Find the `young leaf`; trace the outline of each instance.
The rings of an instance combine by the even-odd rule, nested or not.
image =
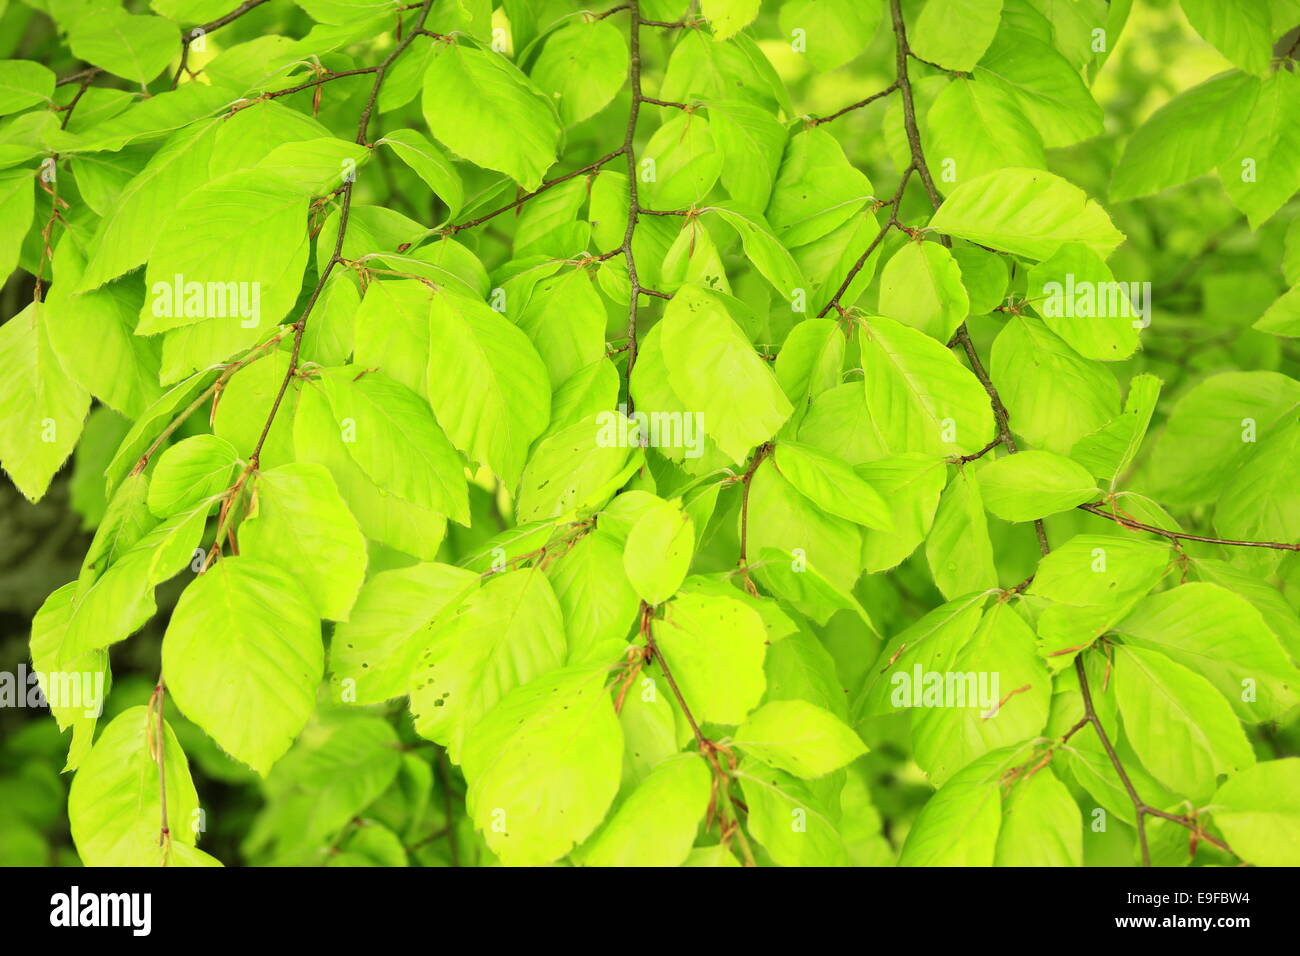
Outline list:
[[[735,733],[734,741],[738,747],[770,766],[784,770],[805,779],[823,776],[851,762],[868,750],[858,735],[831,713],[806,701],[796,700],[771,701],[752,713]]]
[[[990,512],[1007,521],[1030,521],[1063,511],[1095,499],[1101,494],[1088,471],[1076,462],[1051,452],[1030,450],[996,459],[978,472],[978,478],[984,503]]]
[[[324,655],[317,612],[295,579],[276,565],[250,557],[226,557],[202,575],[181,595],[167,629],[162,653],[167,685],[181,710],[228,752],[264,776],[288,748],[315,709],[316,686],[322,676]]]

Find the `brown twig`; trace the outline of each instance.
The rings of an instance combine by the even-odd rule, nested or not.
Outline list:
[[[1077,506],[1082,510],[1114,522],[1125,528],[1155,534],[1176,542],[1182,540],[1227,546],[1260,548],[1293,551],[1300,551],[1300,543],[1229,539],[1194,534],[1169,530],[1150,525],[1112,511],[1106,511],[1100,503],[1090,503]]]

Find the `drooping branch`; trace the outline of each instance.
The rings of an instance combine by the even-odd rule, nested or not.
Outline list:
[[[926,162],[916,117],[912,90],[908,73],[909,50],[900,0],[890,0],[890,11],[896,42],[896,62],[903,107],[904,123],[912,161],[934,209],[940,208],[941,200]],[[1151,865],[1145,830],[1145,816],[1156,815],[1177,822],[1208,839],[1194,822],[1176,815],[1153,811],[1138,794],[1092,704],[1091,693],[1082,657],[1077,655],[1075,664],[1087,720],[1098,734],[1111,764],[1122,783],[1133,805],[1137,823],[1143,866]],[[1010,454],[1018,451],[1008,425],[1009,415],[970,338],[964,322],[958,329],[953,341],[962,346],[973,372],[988,393],[997,426],[999,439]],[[1037,519],[1034,523],[1041,554],[1046,555],[1050,549],[1043,522]],[[951,246],[951,238],[943,234],[939,237],[945,246]]]
[[[1114,522],[1125,528],[1155,534],[1173,541],[1191,541],[1225,546],[1258,548],[1291,551],[1300,551],[1300,543],[1292,543],[1269,541],[1228,539],[1182,532],[1157,527],[1136,520],[1114,510],[1106,511],[1102,503],[1088,503],[1077,506],[1082,510]]]
[[[640,46],[640,29],[642,24],[638,0],[629,0],[627,7],[629,14],[629,82],[631,89],[631,99],[622,150],[626,160],[628,183],[628,212],[626,228],[621,246],[629,281],[629,306],[627,328],[627,412],[629,416],[634,410],[634,402],[631,393],[632,374],[638,353],[637,330],[640,286],[633,248],[633,241],[639,213],[636,160],[634,141],[642,98]]]
[[[747,867],[757,865],[740,821],[730,789],[737,763],[735,756],[730,748],[706,737],[690,708],[653,634],[654,608],[643,601],[640,606],[640,620],[639,631],[645,642],[648,659],[657,662],[671,691],[695,738],[701,756],[709,766],[711,774],[711,793],[706,819],[706,828],[711,827],[714,819],[718,820],[723,846],[728,845],[734,837]],[[723,760],[728,764],[724,769]]]

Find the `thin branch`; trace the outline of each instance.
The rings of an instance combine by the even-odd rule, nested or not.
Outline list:
[[[752,480],[759,466],[773,452],[771,442],[758,446],[748,468],[740,480],[743,486],[742,491],[740,534],[738,565],[747,589],[753,595],[757,596],[756,589],[749,576],[747,547],[748,543],[748,511],[750,491]]]
[[[848,113],[864,107],[892,93],[900,87],[900,83],[897,80],[884,89],[863,99],[842,108],[831,114],[821,117],[814,117],[809,120],[808,125],[813,127],[830,122]]]
[[[90,67],[78,72],[56,80],[56,87],[73,83],[92,80],[104,71],[99,67]]]
[[[343,262],[342,251],[349,219],[353,183],[350,179],[343,187],[337,234],[333,250],[298,320],[293,324],[294,338],[289,363],[247,464],[229,493],[228,503],[232,500],[247,477],[259,468],[260,455],[292,379],[299,373],[299,360],[302,341],[307,321],[334,267]],[[402,54],[419,34],[434,0],[423,0],[416,22],[417,27],[395,46],[393,50],[373,71],[376,77],[360,115],[355,141],[359,145],[368,145],[368,124],[389,67]],[[220,529],[213,549],[218,553],[222,544]]]
[[[166,867],[171,847],[171,834],[169,824],[165,758],[166,738],[165,707],[165,685],[161,671],[150,698],[147,713],[146,739],[153,748],[153,754],[159,774],[160,821],[159,844],[161,851],[159,865]]]
[[[624,148],[620,147],[596,160],[570,172],[543,182],[537,189],[518,197],[514,201],[472,220],[444,227],[440,231],[443,236],[450,236],[462,231],[482,224],[502,214],[522,206],[526,202],[560,184],[587,173],[593,172],[612,160],[623,154]]]
[[[461,866],[458,842],[454,821],[454,794],[451,787],[451,778],[449,761],[445,749],[439,748],[434,764],[443,796],[447,843],[452,866],[457,867]]]
[[[641,290],[633,249],[633,242],[639,214],[636,160],[634,142],[638,117],[642,100],[640,42],[640,29],[642,25],[638,0],[629,0],[629,81],[631,89],[631,99],[622,150],[626,160],[629,198],[627,223],[621,247],[629,279],[629,306],[627,328],[627,414],[634,412],[634,402],[631,392],[632,375],[638,353],[637,332],[639,297]]]
[[[926,162],[916,119],[912,89],[908,75],[908,59],[910,54],[900,0],[890,0],[891,17],[896,40],[896,61],[903,104],[904,124],[913,163],[934,209],[939,209],[941,201]],[[1085,715],[1096,731],[1111,763],[1134,805],[1143,865],[1150,867],[1150,857],[1145,828],[1145,819],[1150,811],[1137,792],[1093,707],[1086,671],[1081,655],[1075,658],[1076,671],[1085,706]],[[954,341],[962,346],[974,373],[988,393],[996,422],[1000,441],[1012,455],[1018,451],[1008,425],[1009,414],[977,353],[964,322],[957,330]],[[1041,554],[1046,555],[1050,549],[1043,522],[1037,519],[1034,524]],[[940,235],[945,246],[951,246],[950,236]],[[1193,832],[1200,833],[1199,827],[1192,823]],[[1185,820],[1174,817],[1177,821],[1189,826]]]
[[[191,43],[199,36],[205,35],[239,18],[250,10],[269,1],[267,0],[247,0],[230,12],[216,19],[189,29],[181,29],[181,55],[179,64],[171,82],[174,89],[178,84],[182,73],[187,71],[188,57]]]
[[[689,104],[673,101],[663,100],[655,98],[642,96],[642,102],[647,104],[687,111],[691,110],[693,107]]]
[[[1175,531],[1150,525],[1112,511],[1105,510],[1101,503],[1090,503],[1077,506],[1082,510],[1114,522],[1128,529],[1146,532],[1162,536],[1172,541],[1185,540],[1227,546],[1260,548],[1293,551],[1300,551],[1300,543],[1227,539]]]
[[[916,168],[914,162],[904,170],[894,196],[882,205],[892,207],[890,216],[872,241],[851,267],[835,293],[818,314],[818,318],[824,317],[833,309],[842,312],[842,298],[846,293],[854,279],[887,235],[891,228],[904,228],[897,217],[897,211],[910,177]]]
[[[225,384],[235,373],[263,356],[268,349],[278,343],[284,335],[278,332],[273,337],[251,349],[243,358],[225,367],[219,376],[170,422],[166,428],[154,439],[132,468],[130,474],[135,475],[144,470],[152,456],[171,434],[175,432],[189,416],[223,388]]]

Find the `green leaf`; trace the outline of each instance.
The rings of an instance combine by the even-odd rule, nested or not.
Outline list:
[[[200,806],[185,755],[169,723],[163,722],[163,760],[166,776],[166,816],[171,845],[166,854],[160,843],[160,784],[159,761],[150,751],[155,744],[149,731],[150,712],[144,705],[125,709],[105,729],[73,779],[68,798],[68,816],[77,850],[85,867],[136,867],[186,864],[173,856],[179,846],[193,847],[196,835],[194,820]]]
[[[264,776],[287,750],[314,710],[317,685],[322,675],[324,655],[317,612],[293,576],[275,565],[252,557],[226,557],[202,575],[181,594],[163,640],[163,668],[169,689],[181,710],[229,753]]]
[[[952,191],[947,182],[961,183],[1005,167],[1044,168],[1046,164],[1041,137],[1011,93],[995,83],[956,77],[950,81],[935,99],[926,116],[928,138],[925,149],[948,174],[942,178],[944,191]]]
[[[1229,704],[1208,680],[1156,652],[1126,644],[1116,649],[1114,674],[1116,693],[1127,737],[1147,769],[1174,792],[1198,801],[1208,798],[1216,787],[1218,774],[1229,773],[1254,764],[1255,755]]]
[[[787,336],[774,364],[776,376],[786,395],[798,410],[807,402],[838,386],[844,361],[845,347],[844,337],[837,323],[829,319],[807,319],[795,325]],[[860,390],[850,387],[850,393],[866,411]]]
[[[861,546],[861,535],[857,527],[846,519],[827,513],[802,494],[782,473],[776,464],[763,461],[750,480],[749,496],[748,545],[754,554],[760,554],[769,547],[792,553],[824,574],[829,581],[846,591],[851,589],[860,571],[853,561],[844,561],[845,555],[855,554]]]
[[[677,210],[696,206],[706,197],[718,179],[722,164],[722,155],[717,149],[707,120],[698,113],[679,113],[659,127],[641,152],[639,159],[642,181],[639,190],[643,195],[645,207],[657,210]]]
[[[1077,608],[1092,605],[1113,606],[1138,597],[1150,590],[1168,571],[1172,560],[1168,546],[1137,539],[1108,535],[1077,535],[1052,550],[1040,563],[1029,592]]]
[[[554,99],[564,126],[571,127],[601,111],[622,88],[627,74],[628,50],[624,32],[607,19],[593,22],[573,22],[548,36],[530,72],[531,80],[541,92]]]
[[[1115,201],[1132,199],[1185,183],[1208,172],[1231,156],[1247,125],[1260,91],[1258,78],[1231,70],[1219,75],[1173,98],[1153,114],[1129,139],[1111,180],[1110,198]]]
[[[1030,521],[1063,511],[1095,499],[1101,494],[1088,471],[1076,462],[1051,452],[1031,450],[998,458],[979,471],[978,478],[984,502],[990,512],[1007,521]]]
[[[414,393],[378,372],[364,372],[357,376],[350,368],[323,371],[317,381],[334,419],[340,426],[342,440],[352,460],[382,491],[466,525],[469,521],[467,485],[461,461],[428,408]]]
[[[1213,818],[1235,850],[1247,861],[1259,866],[1295,866],[1300,859],[1300,817],[1293,796],[1300,783],[1300,759],[1289,758],[1258,763],[1232,776],[1219,788],[1213,799]]]
[[[220,126],[215,120],[187,126],[168,138],[139,172],[125,186],[111,209],[99,222],[87,251],[88,259],[79,290],[88,291],[145,263],[154,249],[161,231],[177,212],[177,197],[187,197],[209,184],[209,166]],[[190,84],[175,92],[209,89],[198,84]]]
[[[778,239],[788,248],[804,245],[826,235],[854,217],[875,193],[868,177],[849,162],[841,146],[829,133],[817,128],[810,128],[790,137],[766,211],[766,217]]]
[[[1299,701],[1300,671],[1289,659],[1260,612],[1244,598],[1214,583],[1190,583],[1147,597],[1114,628],[1127,639],[1160,652],[1211,681],[1243,719],[1255,722],[1279,719]]]
[[[663,323],[663,348],[669,383],[687,409],[701,413],[705,432],[733,462],[740,463],[751,448],[772,437],[793,411],[770,368],[760,358],[717,298],[694,286],[682,286],[666,308]]]
[[[858,476],[848,464],[811,446],[789,441],[776,443],[775,462],[782,475],[802,494],[824,511],[864,526],[885,531],[893,530],[893,521],[888,507],[875,488]]]
[[[937,456],[948,456],[978,451],[994,436],[995,426],[987,392],[978,380],[939,340],[886,317],[872,317],[861,327],[860,340],[868,407],[890,449],[896,453],[916,452]]]
[[[709,210],[715,212],[739,233],[745,255],[754,266],[772,286],[782,300],[792,303],[801,290],[806,290],[806,283],[794,259],[785,247],[777,240],[761,217],[748,215],[739,211],[713,205]]]
[[[1271,29],[1269,3],[1265,0],[1244,0],[1227,6],[1210,0],[1179,0],[1189,22],[1198,33],[1237,66],[1246,71],[1263,76],[1269,69],[1274,35]]]
[[[120,538],[117,547],[96,556],[97,561],[113,563],[95,575],[83,573],[59,659],[66,662],[90,651],[127,638],[147,622],[157,610],[154,599],[155,588],[188,566],[195,570],[196,553],[203,532],[209,505],[205,503],[196,508],[178,513],[128,544]],[[124,520],[116,530],[124,531],[129,522]],[[133,538],[137,529],[130,528]]]
[[[1035,169],[1006,168],[964,182],[955,188],[929,222],[933,230],[1035,260],[1047,259],[1067,242],[1080,242],[1105,257],[1126,239],[1113,225],[1105,210],[1075,185],[1051,173]]]
[[[1295,337],[1300,336],[1300,284],[1293,287],[1271,304],[1263,316],[1253,324],[1253,328],[1280,336]]]
[[[947,343],[970,311],[970,300],[962,282],[961,269],[950,252],[939,243],[921,242],[908,242],[887,262],[881,274],[879,309],[881,313],[926,333],[942,343]]]
[[[605,355],[606,310],[594,284],[592,270],[578,268],[559,271],[556,275],[538,281],[521,304],[507,289],[508,315],[527,335],[545,364],[550,382],[558,385]]]
[[[1096,252],[1077,242],[1062,245],[1048,260],[1031,267],[1027,282],[1028,297],[1046,325],[1085,358],[1102,361],[1119,361],[1131,356],[1138,346],[1138,329],[1150,324],[1150,301],[1141,302],[1141,286],[1135,283],[1116,282],[1110,270]]]
[[[714,99],[708,103],[708,118],[715,143],[724,157],[719,179],[733,200],[742,207],[760,211],[767,207],[787,139],[786,130],[770,112],[741,99]]]
[[[375,145],[388,145],[402,162],[412,169],[447,206],[446,220],[455,220],[464,204],[464,189],[460,175],[442,150],[417,131],[409,129],[400,129],[387,132]]]
[[[212,435],[196,435],[167,448],[158,459],[149,485],[148,502],[150,511],[159,518],[166,518],[194,507],[220,494],[230,487],[238,457],[236,449],[225,439]]]
[[[1120,391],[1113,373],[1105,366],[1085,360],[1036,318],[1013,315],[993,343],[989,369],[991,378],[1009,412],[1009,424],[1013,433],[1032,445],[1063,455],[1070,454],[1076,442],[1106,426],[1120,414]]]
[[[305,849],[325,848],[345,827],[370,807],[395,781],[402,763],[397,734],[383,717],[359,712],[335,710],[325,712],[309,724],[291,750],[276,765],[263,785],[268,796],[267,816],[275,822],[275,840],[281,850],[300,853]]]
[[[753,712],[739,728],[734,737],[735,744],[767,765],[784,770],[804,779],[821,777],[846,765],[867,752],[867,748],[853,731],[837,717],[822,708],[803,700],[784,700],[769,702]]]
[[[905,689],[912,691],[907,703],[921,706],[913,718],[912,735],[915,760],[938,786],[974,759],[1000,747],[1020,743],[1039,735],[1048,719],[1051,697],[1051,678],[1037,651],[1035,633],[1009,604],[997,603],[985,614],[970,641],[956,650],[946,667],[923,670],[915,665],[909,685],[899,681],[896,690],[901,700]],[[922,684],[919,693],[916,685],[918,676]]]
[[[300,402],[293,420],[294,452],[300,461],[320,463],[329,469],[343,498],[367,537],[424,560],[434,560],[445,535],[447,518],[443,514],[417,505],[386,491],[373,481],[353,458],[350,444],[344,441],[356,424],[337,420],[321,388],[310,384],[302,390]]]
[[[993,866],[1083,866],[1083,824],[1078,806],[1069,791],[1049,768],[1045,767],[1018,781],[1012,788],[1005,802]]]
[[[1161,380],[1152,375],[1143,374],[1133,377],[1123,413],[1096,431],[1079,439],[1070,452],[1070,457],[1082,464],[1101,480],[1109,480],[1112,491],[1128,469],[1144,441],[1162,385]]]
[[[0,173],[0,199],[4,204],[7,213],[12,212],[0,228],[0,277],[8,278],[19,263],[24,239],[31,227],[35,208],[33,182],[29,171],[17,170]],[[5,61],[0,61],[2,67]]]
[[[1287,69],[1280,69],[1265,78],[1237,147],[1221,163],[1219,171],[1226,192],[1235,206],[1246,214],[1252,228],[1258,228],[1285,204],[1300,186],[1300,77]]]
[[[452,42],[435,42],[424,74],[422,108],[425,121],[433,136],[448,148],[476,165],[507,174],[526,190],[536,189],[556,157],[561,131],[553,104],[511,63],[499,55]]]
[[[347,621],[336,626],[330,645],[329,666],[332,687],[343,701],[362,705],[378,703],[407,693],[411,674],[427,642],[427,628],[442,615],[452,613],[468,595],[479,587],[480,577],[477,573],[445,564],[425,563],[378,572],[363,583]]]
[[[1002,12],[1003,0],[927,0],[908,32],[909,44],[917,56],[951,70],[970,72],[994,38]]]
[[[967,468],[960,468],[940,499],[938,509],[933,511],[933,524],[926,535],[926,526],[909,522],[910,540],[925,534],[925,555],[935,585],[945,597],[950,599],[974,591],[997,587],[998,577],[993,547],[990,539],[980,484]],[[941,469],[934,470],[942,476]]]
[[[429,363],[427,385],[431,404],[438,421],[457,448],[476,461],[487,464],[511,487],[517,485],[530,442],[545,430],[550,408],[550,385],[545,367],[526,334],[484,303],[443,293],[433,295],[430,307]]]
[[[892,568],[909,556],[931,531],[942,492],[947,482],[947,471],[943,462],[922,454],[908,454],[878,460],[858,466],[856,470],[892,506],[893,532],[865,531],[862,538],[861,563],[869,574]],[[843,559],[828,555],[832,564]]]
[[[739,779],[749,812],[747,822],[751,834],[768,852],[776,863],[783,866],[842,866],[847,864],[847,852],[831,814],[807,784],[782,771],[748,759],[733,774]]]
[[[756,18],[760,10],[761,0],[701,0],[701,12],[708,19],[713,30],[714,41],[722,41],[732,37]]]
[[[567,649],[562,613],[549,581],[540,570],[529,568],[494,576],[450,613],[438,617],[429,631],[417,665],[410,678],[411,707],[417,732],[447,747],[450,757],[458,763],[469,732],[511,691],[564,665]]]
[[[1284,430],[1300,406],[1300,381],[1270,371],[1231,371],[1208,377],[1180,396],[1154,446],[1146,473],[1146,488],[1168,505],[1182,506],[1219,501],[1229,479],[1260,442]]]
[[[643,464],[643,457],[634,441],[622,442],[617,439],[619,421],[627,422],[619,413],[607,411],[592,419],[578,422],[540,440],[522,474],[516,506],[516,519],[525,522],[546,519],[560,519],[590,512],[609,500]]]
[[[120,7],[92,7],[76,14],[68,34],[68,41],[75,56],[107,71],[142,85],[154,79],[178,53],[179,37],[176,26],[162,17],[129,14]]]
[[[606,670],[578,668],[556,671],[510,692],[473,731],[466,743],[463,764],[468,785],[467,808],[489,847],[507,866],[541,865],[558,859],[591,834],[604,817],[618,789],[623,747],[623,735],[605,686]]]
[[[66,236],[58,245],[53,262],[55,282],[41,311],[50,343],[68,375],[107,405],[131,419],[139,418],[148,405],[160,397],[159,376],[160,359],[159,342],[134,335],[144,286],[138,279],[126,279],[79,295],[73,291],[80,286],[85,262],[80,249]]]
[[[1214,515],[1214,527],[1223,537],[1251,540],[1279,540],[1285,542],[1300,542],[1300,492],[1289,464],[1300,454],[1300,422],[1293,420],[1268,436],[1255,447],[1239,469],[1223,487]]]
[[[222,329],[227,334],[251,334],[254,341],[264,337],[287,314],[297,299],[309,250],[304,197],[293,181],[275,173],[248,170],[217,179],[182,199],[173,219],[162,228],[145,273],[149,291],[136,334],[146,335],[201,323]]]
[[[6,371],[0,390],[0,463],[23,495],[33,502],[40,499],[78,440],[90,403],[90,394],[68,377],[52,348],[43,319],[44,305],[34,301],[0,327],[0,364]]]
[[[803,52],[814,69],[820,72],[831,71],[858,57],[867,47],[880,22],[885,4],[860,3],[855,0],[787,0],[781,7],[779,15],[780,29],[785,39],[793,39],[795,30],[802,31]]]
[[[563,612],[569,649],[567,664],[593,663],[608,646],[620,646],[637,616],[639,597],[622,568],[623,544],[611,534],[599,528],[583,537],[549,569],[548,574]]]
[[[73,660],[62,659],[62,647],[73,608],[77,582],[70,582],[50,593],[32,619],[30,652],[33,668],[38,675],[42,693],[60,731],[73,730],[65,771],[76,769],[89,751],[108,687],[109,675],[108,653],[103,650],[95,650]]]
[[[659,764],[622,803],[591,840],[575,854],[581,864],[587,866],[681,866],[686,860],[710,800],[710,771],[698,754],[681,754]]]
[[[1070,61],[1053,47],[1016,26],[1009,18],[1004,20],[988,51],[975,68],[973,76],[982,82],[986,81],[1004,90],[1027,119],[1046,147],[1065,147],[1103,133],[1102,109]]]
[[[253,484],[253,504],[240,529],[241,554],[296,570],[294,575],[323,618],[346,622],[364,580],[367,561],[366,543],[355,518],[347,508],[329,471],[317,463],[294,463],[258,473]]]
[[[1001,795],[998,780],[1008,756],[1008,751],[995,751],[973,762],[951,778],[926,802],[908,833],[898,860],[900,866],[992,866],[995,859],[1001,825]]]
[[[676,593],[685,577],[693,556],[695,543],[695,529],[690,516],[681,510],[680,502],[657,501],[645,510],[628,531],[622,557],[622,566],[633,588],[644,602],[655,605],[665,602]]]
[[[23,110],[38,103],[52,101],[55,83],[55,76],[47,67],[34,61],[16,59],[0,61],[0,115],[6,115]]]
[[[733,725],[741,723],[762,697],[765,687],[763,668],[766,635],[761,616],[741,600],[730,597],[682,594],[667,605],[663,618],[654,622],[654,639],[697,721]],[[718,680],[718,674],[727,674],[727,680]]]

